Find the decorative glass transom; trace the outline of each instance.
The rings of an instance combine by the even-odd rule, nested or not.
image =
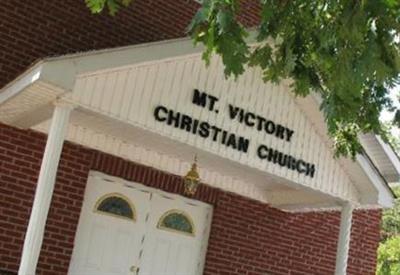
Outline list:
[[[165,213],[160,219],[157,226],[160,229],[177,232],[186,234],[194,236],[194,225],[191,218],[185,213],[179,210],[170,210]]]
[[[120,194],[109,194],[99,199],[96,205],[96,211],[118,217],[127,218],[125,219],[135,220],[135,211],[134,207],[127,198]]]

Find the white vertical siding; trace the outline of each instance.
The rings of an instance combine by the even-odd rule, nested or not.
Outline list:
[[[215,58],[207,69],[199,55],[185,59],[162,61],[157,63],[140,65],[78,76],[72,99],[78,104],[86,108],[121,120],[208,152],[263,171],[328,194],[357,201],[357,192],[338,162],[334,160],[332,152],[317,133],[284,85],[278,86],[263,83],[260,70],[250,69],[236,80],[224,78],[222,63]],[[210,123],[230,132],[250,139],[249,152],[246,154],[212,141],[211,137],[206,139],[156,121],[153,115],[154,108],[160,104],[173,110]],[[290,143],[230,119],[228,113],[229,103],[262,116],[295,131]],[[256,152],[259,143],[314,164],[316,168],[314,178],[258,158]],[[191,103],[192,95],[195,88],[219,98],[218,104],[219,114]],[[223,184],[233,184],[232,180]]]

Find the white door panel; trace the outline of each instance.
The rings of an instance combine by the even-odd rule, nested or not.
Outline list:
[[[145,232],[145,223],[146,215],[149,210],[149,203],[150,193],[141,191],[113,182],[101,181],[94,177],[90,178],[85,192],[85,196],[78,228],[70,267],[69,274],[74,275],[111,275],[130,274],[130,267],[138,265],[141,242]],[[108,194],[122,194],[129,199],[135,209],[135,221],[109,215],[96,211],[95,207],[98,200]]]
[[[95,177],[90,175],[86,190],[69,271],[69,275],[197,275],[202,274],[212,212],[212,207],[203,203],[188,199],[108,176],[101,177],[97,172]],[[131,203],[134,208],[135,220],[97,211],[96,207],[99,201],[111,194],[114,194]],[[193,234],[172,229],[167,226],[159,226],[160,219],[170,212],[186,215],[193,229]]]
[[[209,225],[209,212],[210,208],[190,202],[184,198],[179,200],[171,196],[154,193],[151,200],[151,204],[150,217],[147,226],[141,265],[140,275],[193,275],[201,274],[202,268],[201,261],[203,244],[207,239],[207,233],[206,229]],[[193,223],[194,231],[193,235],[158,228],[158,224],[162,215],[171,210],[181,211],[190,217]]]

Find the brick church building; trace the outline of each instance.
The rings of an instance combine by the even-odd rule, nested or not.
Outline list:
[[[193,0],[135,0],[131,6],[114,17],[106,15],[92,15],[82,0],[48,1],[20,1],[2,0],[0,9],[0,274],[143,275],[234,274],[274,275],[375,274],[376,258],[382,209],[392,206],[394,197],[387,184],[400,178],[400,161],[391,148],[378,137],[371,134],[360,137],[365,151],[354,160],[333,157],[332,144],[316,97],[296,98],[290,93],[288,83],[277,85],[262,82],[259,69],[248,69],[238,80],[224,78],[222,62],[216,56],[207,68],[201,58],[202,49],[193,45],[184,31],[200,4]],[[257,24],[259,8],[253,1],[243,1],[240,20],[249,27]],[[201,181],[195,190],[197,172]]]

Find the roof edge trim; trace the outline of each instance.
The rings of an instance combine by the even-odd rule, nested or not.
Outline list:
[[[1,89],[0,90],[0,104],[2,104],[9,100],[31,85],[35,82],[41,77],[43,66],[43,62],[39,61],[38,63],[34,64],[34,65],[8,84]]]
[[[378,204],[385,208],[389,208],[393,206],[395,196],[394,194],[379,171],[373,164],[367,155],[361,154],[356,155],[356,160],[361,167],[364,171],[376,189],[378,193]]]
[[[76,80],[77,75],[88,72],[92,72],[135,64],[195,54],[201,53],[203,47],[195,47],[191,39],[187,38],[168,40],[122,47],[113,48],[84,52],[45,58],[35,63],[23,73],[0,90],[0,105],[18,94],[39,79],[56,86],[66,91],[72,91]]]
[[[398,176],[399,179],[400,177],[400,161],[399,157],[391,146],[383,141],[381,137],[376,135],[375,137],[382,148],[383,151],[389,159],[397,172]]]

